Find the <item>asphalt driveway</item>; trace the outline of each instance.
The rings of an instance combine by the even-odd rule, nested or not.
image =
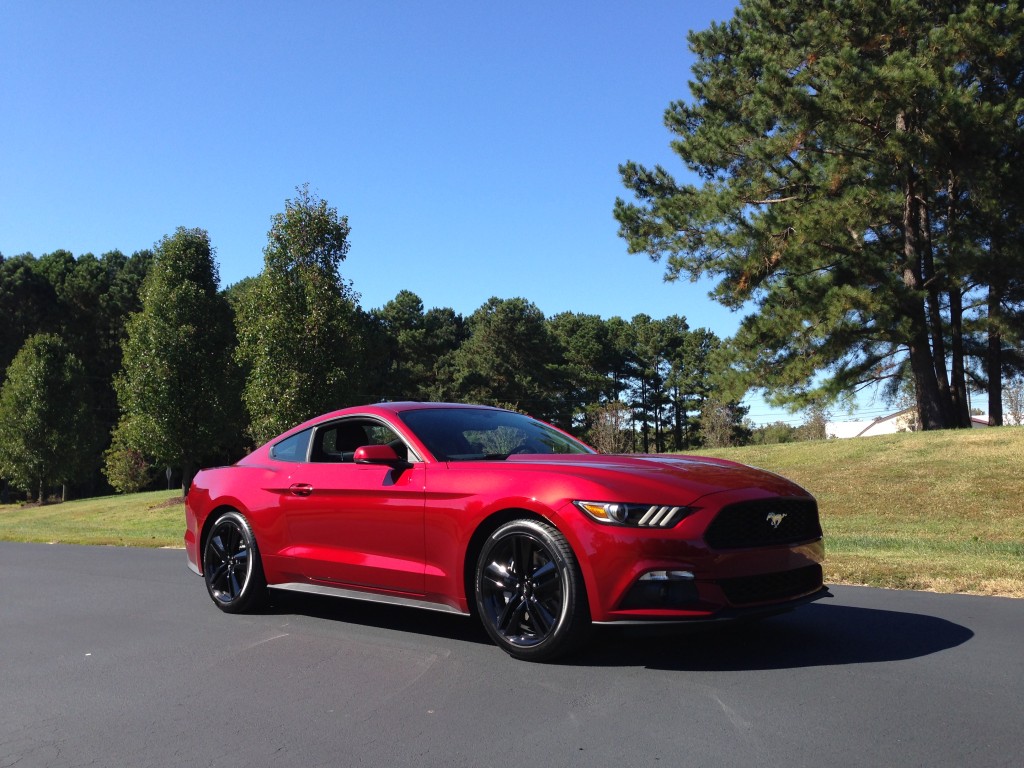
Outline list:
[[[180,551],[0,543],[0,766],[276,766],[755,766],[1022,766],[1024,760],[1024,601],[839,587],[834,598],[758,624],[668,635],[601,630],[586,653],[562,664],[540,665],[514,661],[493,646],[472,619],[337,600],[281,595],[271,612],[227,617],[214,607]]]

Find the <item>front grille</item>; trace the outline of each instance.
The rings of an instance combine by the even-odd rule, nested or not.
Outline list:
[[[740,606],[799,597],[813,592],[821,588],[823,582],[822,567],[816,564],[794,570],[749,577],[743,577],[719,580],[719,585],[732,605]]]
[[[715,549],[731,549],[797,543],[820,538],[822,534],[816,502],[808,498],[788,498],[778,497],[738,503],[724,507],[707,528],[704,537],[708,545]]]

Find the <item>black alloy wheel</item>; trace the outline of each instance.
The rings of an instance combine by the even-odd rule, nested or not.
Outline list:
[[[475,587],[476,605],[485,628],[493,640],[510,655],[523,660],[546,661],[569,652],[583,640],[589,627],[589,613],[583,581],[574,554],[563,536],[553,526],[533,520],[524,519],[510,522],[498,528],[484,543],[476,568]]]
[[[228,613],[238,613],[258,607],[266,600],[266,583],[255,539],[247,522],[241,514],[231,511],[223,514],[214,522],[206,541],[203,558],[204,579],[211,598],[220,609]]]

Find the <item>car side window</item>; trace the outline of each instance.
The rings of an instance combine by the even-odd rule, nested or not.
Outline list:
[[[302,431],[283,440],[273,446],[270,452],[272,458],[280,461],[291,462],[305,462],[307,458],[311,435],[313,430],[311,428]]]
[[[407,459],[408,451],[404,443],[392,429],[376,421],[350,419],[323,426],[315,434],[310,460],[316,462],[349,463],[354,461],[354,455],[357,448],[370,445],[392,445],[399,457]]]

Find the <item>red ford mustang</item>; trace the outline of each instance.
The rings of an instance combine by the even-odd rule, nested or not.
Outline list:
[[[667,455],[602,455],[556,428],[520,414],[490,407],[420,403],[387,403],[337,411],[300,424],[231,466],[200,471],[187,495],[185,541],[190,567],[204,577],[210,596],[221,610],[233,613],[255,608],[267,598],[267,587],[377,601],[479,616],[493,641],[517,659],[546,660],[569,651],[583,639],[591,623],[702,621],[778,612],[829,594],[822,582],[823,543],[816,502],[804,489],[778,476],[728,461]]]

